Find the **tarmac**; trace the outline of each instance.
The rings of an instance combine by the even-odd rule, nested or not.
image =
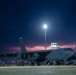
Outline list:
[[[76,75],[76,66],[3,66],[1,67],[0,68],[0,75]]]

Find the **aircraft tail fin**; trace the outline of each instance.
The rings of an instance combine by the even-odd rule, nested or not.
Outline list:
[[[20,39],[20,41],[21,53],[25,53],[26,51],[25,45],[24,44],[23,37],[18,38]]]

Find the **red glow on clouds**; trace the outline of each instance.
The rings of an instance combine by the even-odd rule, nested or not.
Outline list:
[[[75,49],[75,45],[74,45],[68,44],[70,45],[63,45],[59,47],[61,48],[70,48]]]
[[[41,50],[45,50],[45,47],[43,46],[33,46],[35,47],[30,48],[32,47],[26,47],[28,51],[32,50],[31,51]],[[47,46],[47,50],[50,49],[50,48],[51,47]]]
[[[41,50],[45,50],[45,46],[35,46],[33,47],[26,47],[27,51],[34,51]],[[60,48],[70,48],[75,49],[75,45],[71,44],[73,45],[69,44],[67,45],[61,45]],[[15,51],[20,51],[20,47],[11,47],[7,49]],[[48,50],[52,48],[49,46],[46,47],[47,49]]]
[[[11,47],[7,49],[15,51],[20,51],[20,47]]]

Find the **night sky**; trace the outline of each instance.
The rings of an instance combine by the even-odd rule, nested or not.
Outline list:
[[[16,52],[20,50],[19,37],[21,37],[21,35],[24,39],[25,45],[27,48],[27,50],[33,50],[40,49],[44,49],[44,44],[45,46],[44,39],[44,29],[42,28],[43,24],[47,24],[48,25],[47,32],[46,41],[47,39],[47,48],[49,47],[51,42],[57,42],[62,47],[70,47],[74,48],[76,46],[74,46],[76,42],[76,1],[74,0],[0,0],[0,52],[6,52],[4,53],[11,52],[16,51]]]

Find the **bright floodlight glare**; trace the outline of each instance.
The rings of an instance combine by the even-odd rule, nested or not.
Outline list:
[[[43,27],[45,30],[47,27],[47,25],[45,23]]]

